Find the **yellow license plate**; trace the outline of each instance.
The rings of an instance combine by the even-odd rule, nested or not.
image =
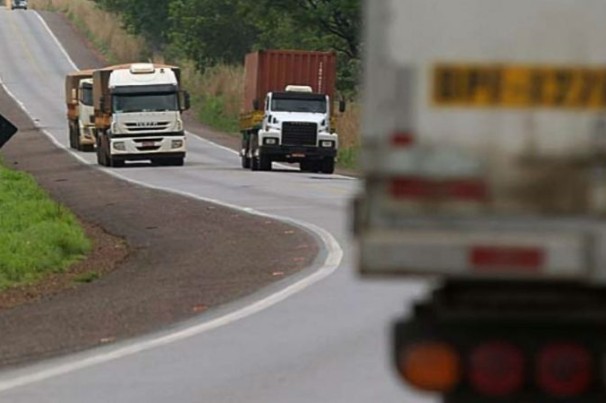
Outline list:
[[[443,107],[455,106],[462,107],[530,108],[562,108],[595,109],[606,108],[606,67],[544,66],[535,66],[491,64],[487,65],[439,64],[434,68],[432,82],[432,98],[434,106]]]

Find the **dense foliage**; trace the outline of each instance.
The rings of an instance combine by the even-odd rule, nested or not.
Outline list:
[[[194,61],[200,70],[221,63],[235,64],[242,62],[245,54],[252,50],[273,48],[319,50],[335,50],[339,55],[340,69],[339,84],[342,90],[351,90],[355,87],[360,54],[361,0],[168,0],[151,4],[145,0],[95,0],[103,9],[121,14],[125,25],[130,31],[142,35],[155,50],[163,50],[166,55],[173,58],[185,57]]]

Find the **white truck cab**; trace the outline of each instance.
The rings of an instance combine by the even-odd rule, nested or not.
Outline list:
[[[258,146],[254,149],[252,157],[260,160],[261,170],[272,161],[299,162],[303,171],[320,171],[331,174],[334,170],[334,161],[338,147],[338,135],[331,126],[331,102],[328,95],[313,93],[311,87],[290,85],[282,92],[268,92],[265,102],[263,123],[261,128],[258,132]]]
[[[154,163],[169,165],[183,165],[186,152],[186,145],[183,122],[181,118],[181,111],[189,107],[189,99],[185,95],[181,101],[178,74],[169,66],[158,66],[146,63],[139,63],[113,69],[109,77],[107,92],[110,99],[109,129],[103,131],[104,138],[98,140],[101,144],[100,163],[113,166],[121,165],[127,160],[150,160]]]

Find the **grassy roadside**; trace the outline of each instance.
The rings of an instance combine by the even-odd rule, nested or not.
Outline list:
[[[32,177],[26,174],[10,170],[0,165],[0,291],[16,285],[30,284],[42,278],[45,274],[62,272],[75,262],[83,257],[91,248],[90,243],[76,219],[68,210],[49,199],[45,192],[40,189]]]

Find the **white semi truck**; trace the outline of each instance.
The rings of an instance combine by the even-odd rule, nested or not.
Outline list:
[[[336,55],[331,52],[319,52],[288,50],[267,50],[247,54],[245,62],[245,84],[240,121],[242,137],[241,162],[243,168],[264,171],[272,170],[272,162],[299,163],[301,170],[305,172],[319,172],[333,174],[339,145],[339,137],[335,130],[337,114],[333,107],[336,82]],[[345,109],[343,101],[340,105],[340,112]]]
[[[386,276],[404,280],[422,275],[438,284],[434,292],[414,307],[413,316],[398,321],[393,334],[394,366],[402,380],[419,389],[440,394],[447,403],[492,402],[576,402],[589,403],[606,402],[606,104],[605,1],[523,0],[367,0],[363,135],[363,166],[366,188],[355,204],[355,230],[359,245],[359,268],[364,277]]]
[[[186,153],[186,142],[181,112],[189,108],[189,95],[180,88],[180,72],[179,67],[146,63],[133,64],[113,66],[98,70],[93,73],[93,94],[95,113],[95,123],[97,135],[97,157],[100,165],[116,167],[124,165],[125,161],[132,160],[137,161],[148,160],[155,164],[176,166],[183,165]]]

